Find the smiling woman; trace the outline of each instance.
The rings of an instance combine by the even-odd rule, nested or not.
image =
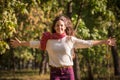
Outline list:
[[[55,27],[54,28],[56,32],[56,33],[61,34],[65,33],[65,31],[66,27],[63,21],[62,20],[58,20],[60,21],[57,21]]]
[[[116,40],[111,38],[106,40],[85,40],[79,39],[74,36],[73,35],[73,31],[72,24],[71,20],[67,17],[62,15],[58,16],[57,16],[53,22],[52,31],[51,31],[52,33],[49,32],[43,33],[43,35],[40,41],[19,41],[18,39],[14,40],[11,40],[11,44],[13,47],[24,46],[28,46],[34,48],[38,48],[42,50],[47,50],[49,58],[50,72],[50,80],[74,80],[73,62],[73,58],[72,53],[73,55],[73,50],[79,48],[88,48],[93,46],[96,45],[104,44],[114,46],[116,41]]]

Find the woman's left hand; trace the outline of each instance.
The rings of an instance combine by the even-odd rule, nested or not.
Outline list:
[[[115,46],[116,44],[116,39],[114,38],[110,38],[107,40],[107,44],[111,46]]]

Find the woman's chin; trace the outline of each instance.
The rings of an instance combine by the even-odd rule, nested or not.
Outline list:
[[[63,34],[65,32],[56,32],[59,34]]]

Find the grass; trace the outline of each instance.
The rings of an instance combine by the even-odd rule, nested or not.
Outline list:
[[[51,74],[47,73],[49,74],[39,75],[39,71],[37,70],[18,70],[16,71],[0,71],[0,80],[49,80],[49,75]],[[100,76],[100,78],[99,79],[97,78],[93,79],[95,80],[120,80],[120,76],[111,76],[107,77],[107,75],[105,76]],[[85,77],[82,77],[81,75],[81,80],[89,80]]]
[[[0,80],[49,80],[49,74],[41,75],[39,75],[38,70],[23,70],[21,71],[14,71],[16,72],[10,71],[0,71]]]

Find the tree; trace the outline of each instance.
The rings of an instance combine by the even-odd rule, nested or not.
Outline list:
[[[113,57],[114,61],[114,69],[115,75],[119,75],[119,55],[120,49],[119,51],[120,45],[120,30],[120,22],[119,24],[120,18],[120,14],[119,16],[120,11],[119,0],[19,0],[1,0],[0,3],[0,34],[0,62],[4,64],[0,64],[0,65],[5,66],[7,65],[10,69],[12,64],[11,65],[9,64],[13,62],[12,61],[7,64],[6,65],[4,61],[6,61],[7,62],[11,60],[8,58],[15,58],[15,60],[22,61],[23,58],[17,56],[25,55],[23,56],[26,61],[28,57],[24,56],[33,53],[30,51],[34,51],[28,48],[18,48],[12,52],[12,49],[9,44],[10,39],[16,37],[20,39],[21,40],[28,40],[39,39],[44,31],[45,27],[49,32],[52,21],[55,17],[56,16],[60,14],[64,14],[68,15],[71,19],[74,25],[74,28],[76,32],[76,36],[79,38],[88,39],[105,39],[109,36],[107,35],[112,33],[112,37],[116,37],[118,45],[116,47],[112,47],[111,51],[113,55],[108,54]],[[92,77],[97,74],[97,75],[104,76],[107,74],[107,70],[106,65],[107,64],[106,59],[106,50],[107,48],[104,44],[103,46],[99,46],[83,50],[80,49],[75,51],[77,54],[78,61],[76,67],[80,66],[80,70],[77,69],[76,72],[80,71],[81,74],[78,74],[78,77]],[[109,65],[113,65],[111,57],[108,60],[110,61]],[[23,53],[25,54],[20,54],[22,50],[26,50],[27,51]],[[112,20],[114,25],[110,26],[109,24]],[[35,57],[34,53],[32,56],[31,54],[31,58]],[[90,76],[87,75],[87,72],[89,72]],[[14,57],[12,56],[14,51]],[[88,66],[89,64],[89,67],[85,67]],[[107,30],[110,29],[110,31]],[[36,52],[40,52],[38,51],[36,51]],[[35,60],[38,58],[34,59]],[[17,65],[19,64],[14,64]]]

